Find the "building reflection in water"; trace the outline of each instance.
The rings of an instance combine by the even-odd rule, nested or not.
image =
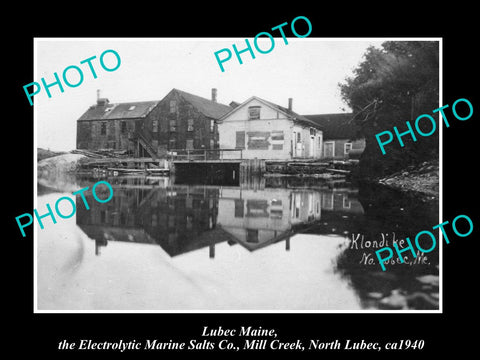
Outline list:
[[[85,211],[81,198],[77,199],[77,225],[95,242],[96,254],[107,251],[109,242],[114,241],[159,245],[171,257],[203,249],[206,257],[215,258],[216,245],[223,242],[231,246],[240,246],[252,252],[283,241],[285,251],[295,250],[294,234],[322,235],[338,235],[348,240],[332,262],[332,271],[349,284],[358,296],[363,308],[393,308],[438,309],[438,253],[428,253],[428,263],[390,267],[388,272],[382,272],[366,259],[375,258],[375,247],[368,245],[385,237],[392,243],[392,231],[397,239],[401,239],[424,228],[424,223],[433,223],[437,214],[434,206],[420,205],[413,199],[387,191],[383,194],[376,189],[366,193],[339,183],[321,183],[316,180],[311,183],[304,179],[300,182],[295,178],[243,178],[239,186],[195,185],[175,185],[167,178],[129,177],[114,177],[107,179],[114,189],[114,195],[109,203],[101,204],[88,197],[87,202],[96,204]],[[92,181],[85,185],[91,186],[96,181]]]
[[[88,210],[77,201],[77,224],[91,238],[95,240],[97,256],[110,241],[117,241],[158,244],[172,257],[195,250],[208,247],[209,257],[215,258],[215,245],[225,241],[230,245],[239,244],[251,251],[285,240],[285,250],[291,250],[290,237],[318,223],[324,213],[328,218],[333,213],[347,213],[362,214],[363,209],[351,190],[331,189],[326,188],[318,189],[287,188],[288,184],[281,184],[282,187],[268,187],[264,178],[256,178],[242,179],[240,186],[173,185],[168,178],[123,177],[116,177],[107,179],[114,189],[112,200],[104,204],[97,203]],[[90,204],[94,199],[86,199]]]

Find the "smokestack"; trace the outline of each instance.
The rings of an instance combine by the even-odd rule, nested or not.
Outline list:
[[[291,111],[292,111],[292,106],[293,100],[294,99],[290,98],[288,100],[288,110]]]
[[[211,93],[211,99],[213,102],[217,102],[217,90],[216,88],[212,88]]]
[[[100,95],[101,95],[100,93],[100,89],[97,89],[97,105],[100,106],[104,106],[108,104],[109,102],[110,101],[106,98],[101,98]]]

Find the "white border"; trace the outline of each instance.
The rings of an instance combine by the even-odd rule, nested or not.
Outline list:
[[[34,285],[34,304],[33,313],[40,313],[101,313],[131,314],[135,313],[144,314],[164,313],[189,314],[215,314],[224,313],[233,314],[240,313],[263,314],[314,314],[327,313],[350,314],[407,314],[411,313],[418,314],[432,313],[437,314],[443,313],[443,245],[441,232],[439,229],[439,310],[433,310],[310,310],[42,310],[38,310],[37,287],[37,228],[35,225],[33,230],[34,246]],[[388,37],[354,38],[292,38],[288,37],[288,41],[306,41],[310,42],[325,41],[439,41],[439,107],[443,106],[443,37]],[[70,40],[85,41],[185,41],[245,40],[241,38],[126,38],[73,38],[33,38],[34,59],[33,64],[34,79],[37,79],[37,41],[66,41]],[[439,120],[439,223],[443,222],[443,128]],[[37,111],[34,105],[34,178],[34,207],[37,208]]]
[[[34,193],[34,208],[37,208],[37,181],[38,177],[37,168],[37,127],[37,110],[35,105],[33,105],[33,109],[34,119],[33,123],[34,129],[34,149],[33,153],[34,159],[33,158],[34,169],[33,173],[34,173],[33,183]],[[38,231],[36,226],[33,226],[34,249],[33,254],[34,258],[33,260],[34,266],[33,270],[34,274],[34,313],[39,313],[43,311],[38,309],[37,286],[37,257],[38,259],[37,250],[37,233]],[[33,73],[34,79],[38,79],[37,66],[37,38],[34,38],[33,51],[34,49]]]

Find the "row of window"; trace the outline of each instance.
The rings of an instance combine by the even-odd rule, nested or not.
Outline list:
[[[236,148],[245,148],[245,131],[236,131]],[[272,131],[271,136],[272,140],[284,140],[283,131]],[[296,141],[296,143],[301,143],[302,139],[301,132],[294,132],[294,138]],[[284,147],[278,144],[274,144],[272,148],[274,150],[282,150]],[[317,134],[315,129],[311,128],[310,133],[313,137]],[[322,138],[318,136],[318,146],[321,146],[322,142]]]
[[[194,132],[194,119],[187,119],[187,132]],[[170,132],[177,132],[177,125],[176,120],[171,120],[169,126]],[[102,122],[100,128],[100,135],[106,135],[107,131],[107,122]],[[127,132],[127,121],[121,121],[120,124],[121,133],[124,134]],[[152,120],[152,132],[158,132],[158,120]],[[215,130],[215,124],[214,120],[210,120],[210,131],[212,134]]]
[[[326,157],[330,157],[334,156],[335,148],[335,142],[333,141],[327,141],[325,142],[324,143],[324,152]],[[349,153],[353,146],[351,142],[347,142],[345,143],[344,144],[344,155],[346,155]]]
[[[185,148],[187,150],[194,150],[194,139],[186,139]],[[169,139],[169,150],[178,148],[176,139]],[[208,148],[213,149],[218,147],[218,144],[215,143],[214,139],[210,139],[209,143],[210,147]]]
[[[177,121],[175,120],[170,120],[169,125],[169,131],[172,132],[176,132],[177,130]],[[187,122],[187,131],[189,132],[193,132],[194,130],[194,119],[188,119]],[[159,120],[156,119],[152,120],[152,131],[154,132],[158,132],[158,121]],[[210,132],[213,133],[215,129],[215,124],[214,120],[210,120]]]
[[[100,128],[100,134],[102,135],[106,135],[107,131],[107,122],[102,122]],[[127,131],[127,122],[125,121],[121,121],[120,124],[120,129],[122,134],[125,134]]]

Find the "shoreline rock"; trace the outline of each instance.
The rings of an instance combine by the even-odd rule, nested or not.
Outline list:
[[[78,185],[76,183],[74,173],[78,170],[81,163],[86,158],[84,155],[67,153],[55,156],[49,157],[39,161],[37,164],[37,183],[47,189],[59,191],[74,191],[78,189]]]
[[[415,196],[419,196],[422,201],[439,201],[439,167],[438,162],[428,161],[415,166],[410,166],[386,177],[374,179],[375,182],[406,193],[410,193]]]

